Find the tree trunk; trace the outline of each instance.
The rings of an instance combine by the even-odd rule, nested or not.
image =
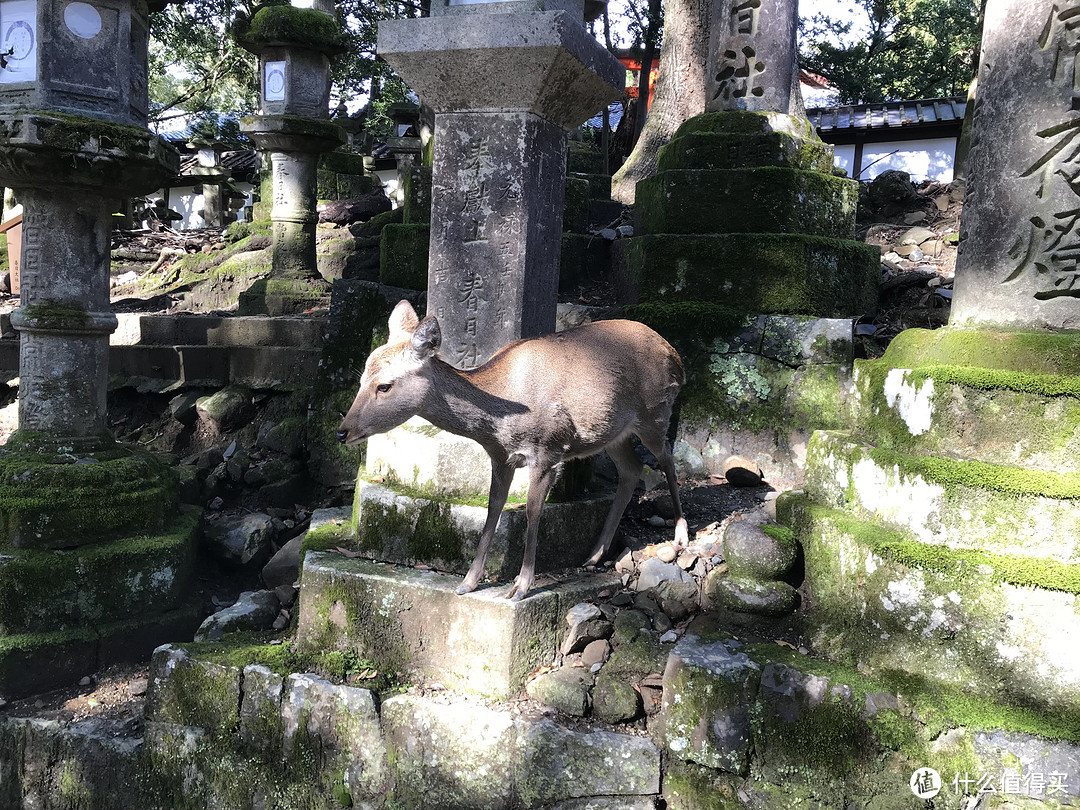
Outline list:
[[[665,0],[664,30],[659,62],[659,73],[653,103],[644,127],[629,157],[613,178],[612,198],[626,204],[633,204],[637,182],[656,173],[658,149],[667,142],[682,123],[692,117],[705,112],[706,92],[706,73],[711,19],[721,19],[719,11],[729,0]],[[648,75],[639,84],[639,102],[644,103],[647,98]]]
[[[648,116],[649,100],[649,91],[652,67],[655,61],[656,43],[659,38],[659,30],[662,23],[660,19],[662,8],[661,4],[662,0],[649,0],[649,22],[646,33],[644,51],[639,69],[638,90],[639,103],[634,124],[634,143],[638,141]]]

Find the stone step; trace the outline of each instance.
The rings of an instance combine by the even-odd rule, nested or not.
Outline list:
[[[862,435],[873,435],[876,442],[907,452],[1066,472],[1080,472],[1080,370],[1070,354],[1080,352],[1080,341],[1040,335],[1027,335],[1028,342],[1041,341],[1050,358],[1035,358],[1032,347],[1020,339],[1024,333],[1000,333],[945,329],[941,336],[921,330],[906,330],[879,361],[856,361],[855,376],[857,410],[853,417]]]
[[[110,341],[114,345],[197,346],[266,346],[308,348],[322,347],[325,328],[325,317],[319,316],[226,316],[195,314],[148,315],[136,313],[121,313],[117,315],[119,324]]]
[[[813,435],[808,450],[805,489],[816,503],[836,508],[843,508],[904,531],[920,543],[949,549],[985,552],[1080,571],[1080,558],[1074,538],[1080,537],[1080,474],[1051,472],[978,462],[909,455],[862,444],[848,433],[819,431]]]
[[[809,656],[769,643],[745,643],[735,639],[727,628],[708,617],[699,623],[703,636],[690,632],[672,649],[665,672],[662,710],[650,732],[665,751],[664,793],[670,807],[702,808],[718,806],[695,798],[738,791],[739,807],[923,807],[912,795],[911,781],[914,774],[931,767],[939,773],[941,793],[934,802],[950,810],[974,806],[976,796],[980,807],[1034,807],[1042,804],[1011,804],[1026,796],[1072,804],[1080,794],[1080,782],[1075,775],[1080,759],[1080,731],[1075,714],[1037,713],[972,697],[957,689],[940,689],[911,678],[869,678],[860,663],[858,669]]]
[[[186,597],[193,570],[200,510],[184,509],[160,534],[153,536],[141,534],[61,551],[21,549],[8,550],[0,560],[0,639],[14,635],[69,630],[119,620],[153,611],[160,612],[177,608]]]
[[[144,662],[153,649],[169,640],[191,637],[204,617],[200,600],[195,600],[175,609],[163,612],[143,610],[131,618],[88,625],[68,630],[0,636],[0,694],[9,699],[45,692],[58,687],[73,685],[84,676],[93,674],[115,664]]]
[[[231,385],[258,389],[293,390],[309,387],[317,378],[321,350],[282,346],[139,346],[114,346],[110,348],[110,387],[132,386],[147,391],[172,389],[180,387],[220,387]]]
[[[348,649],[382,669],[398,673],[415,673],[456,690],[497,698],[507,698],[521,689],[530,672],[553,661],[569,608],[620,586],[616,575],[583,576],[533,588],[528,597],[515,603],[504,598],[508,584],[484,586],[470,594],[455,595],[460,577],[347,557],[340,554],[308,551],[302,565],[297,644],[302,650]]]
[[[368,558],[409,565],[419,562],[449,572],[464,574],[471,564],[487,515],[487,505],[469,505],[405,492],[358,477],[347,545]],[[536,563],[538,573],[581,565],[591,554],[613,500],[610,496],[544,504],[539,524]],[[505,508],[498,524],[487,559],[486,574],[501,581],[511,581],[519,571],[524,550],[527,521],[524,504],[519,501]]]
[[[1080,633],[1080,565],[1059,563],[1053,557],[1074,554],[1076,532],[1059,537],[1062,552],[1054,556],[1048,541],[1045,559],[1029,554],[958,549],[941,542],[921,542],[910,531],[901,531],[870,518],[825,506],[798,492],[781,495],[777,507],[778,521],[794,529],[803,547],[807,580],[815,606],[805,619],[815,631],[810,643],[830,657],[854,661],[865,673],[906,672],[916,679],[1047,709],[1074,711],[1080,700],[1080,659],[1075,655]],[[913,505],[925,496],[927,487],[898,490],[893,496]]]
[[[612,264],[619,303],[645,301],[738,303],[740,311],[755,313],[787,313],[825,317],[845,317],[854,312],[876,311],[880,273],[880,248],[855,241],[797,234],[694,234],[664,233],[616,240],[612,247]]]
[[[261,807],[325,806],[326,797],[338,799],[333,806],[406,807],[412,810],[445,810],[449,808],[584,807],[642,810],[653,807],[660,791],[661,752],[651,740],[635,734],[562,728],[547,718],[534,719],[448,693],[432,699],[408,693],[379,699],[367,689],[335,684],[312,675],[243,664],[244,649],[220,652],[225,644],[159,648],[151,665],[145,741],[149,763],[168,769],[145,775],[147,784],[174,773],[176,794],[192,806],[219,806],[214,800],[242,783],[244,800],[220,806],[251,808],[252,795],[264,797]],[[296,796],[325,800],[297,804]],[[282,802],[286,789],[292,801]]]
[[[851,238],[859,187],[850,180],[818,172],[772,166],[768,167],[727,169],[669,169],[642,180],[635,197],[635,221],[640,223],[642,234],[777,233],[805,234],[840,239]],[[725,211],[723,216],[716,215],[718,210]]]

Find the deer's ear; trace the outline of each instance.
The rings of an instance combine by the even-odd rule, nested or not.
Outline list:
[[[437,352],[441,344],[441,329],[437,320],[434,316],[427,316],[421,321],[412,334],[412,349],[419,360],[426,360]]]
[[[410,303],[406,300],[401,300],[395,307],[390,316],[388,324],[389,328],[389,345],[406,340],[415,330],[419,323],[419,318]]]

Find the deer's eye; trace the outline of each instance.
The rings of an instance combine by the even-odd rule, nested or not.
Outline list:
[[[384,383],[378,385],[376,389],[378,393],[387,393],[392,387],[392,383]]]

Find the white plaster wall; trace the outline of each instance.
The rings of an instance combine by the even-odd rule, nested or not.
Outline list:
[[[863,151],[862,170],[858,179],[870,180],[887,170],[899,170],[908,172],[914,181],[933,180],[949,183],[952,179],[956,147],[956,138],[947,137],[912,141],[897,141],[866,144]]]
[[[848,177],[854,178],[854,165],[855,145],[834,145],[834,166],[845,169],[848,173]]]

